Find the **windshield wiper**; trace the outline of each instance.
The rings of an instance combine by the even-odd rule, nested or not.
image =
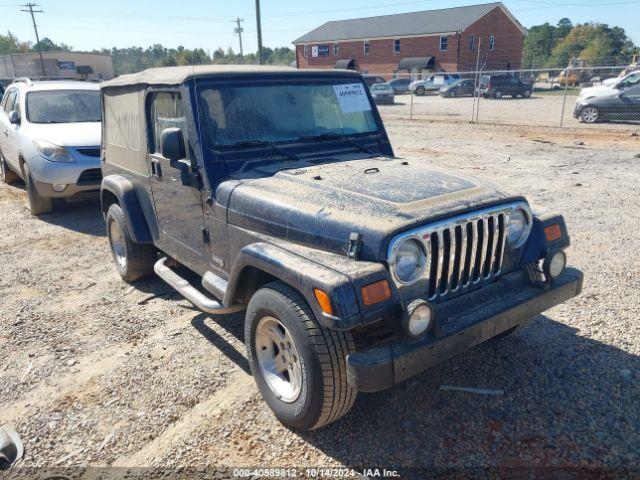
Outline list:
[[[380,156],[380,154],[360,144],[348,136],[343,134],[335,133],[324,133],[316,135],[305,135],[298,137],[297,141],[306,142],[314,141],[335,140],[344,140],[357,148],[361,151],[369,154],[373,156]]]
[[[218,149],[224,149],[224,150],[237,148],[239,149],[257,147],[269,147],[274,151],[293,160],[300,160],[300,157],[289,152],[283,149],[278,146],[273,142],[269,142],[257,140],[244,140],[246,141],[241,141],[230,144],[224,144],[214,146]]]

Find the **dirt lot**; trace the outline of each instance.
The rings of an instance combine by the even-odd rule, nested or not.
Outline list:
[[[276,421],[257,393],[244,355],[241,314],[214,319],[195,310],[156,278],[129,287],[119,279],[111,260],[97,203],[68,204],[40,220],[29,216],[24,188],[0,185],[0,353],[0,424],[13,424],[26,444],[25,458],[0,477],[39,476],[46,470],[77,477],[88,467],[298,467],[302,467],[403,468],[408,477],[420,475],[410,468],[551,467],[640,468],[640,232],[640,137],[629,131],[568,131],[402,121],[391,117],[387,123],[397,154],[496,181],[527,195],[535,206],[564,212],[572,238],[568,261],[586,273],[583,295],[542,315],[516,337],[485,344],[394,389],[376,394],[360,395],[350,415],[322,430],[303,434],[287,430]],[[493,396],[439,390],[441,384],[504,390],[504,394]],[[91,470],[83,473],[125,476],[127,470]]]
[[[562,91],[550,91],[548,92],[535,92],[532,97],[527,99],[506,97],[500,100],[480,98],[477,118],[480,122],[506,124],[513,125],[559,127],[562,115],[564,127],[586,129],[596,131],[618,129],[640,128],[640,120],[627,123],[607,123],[585,124],[572,117],[577,97],[575,93],[567,95],[565,103]],[[474,97],[448,98],[442,98],[436,94],[425,96],[413,96],[413,119],[429,119],[453,122],[467,122],[471,120],[474,109]],[[381,107],[387,116],[400,119],[409,119],[411,108],[411,94],[396,95],[396,104],[392,106],[385,106]],[[563,116],[563,101],[565,105]]]

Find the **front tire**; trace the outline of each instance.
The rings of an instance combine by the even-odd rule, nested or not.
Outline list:
[[[595,107],[588,106],[582,109],[580,113],[580,120],[585,123],[596,123],[599,118],[599,110]]]
[[[529,98],[531,96],[532,92],[530,89],[526,89],[523,93],[523,98]]]
[[[147,277],[153,273],[153,267],[157,256],[155,248],[152,245],[135,243],[131,238],[125,221],[124,214],[121,208],[118,204],[112,204],[108,210],[106,218],[107,233],[111,250],[118,272],[123,279],[128,282],[132,282]]]
[[[35,216],[52,213],[54,209],[52,198],[41,196],[36,189],[35,182],[32,177],[27,165],[23,165],[25,176],[25,181],[29,204],[31,214]]]
[[[0,176],[3,182],[10,185],[17,183],[20,179],[19,175],[12,170],[8,165],[1,152],[0,154]]]
[[[296,290],[281,282],[273,282],[258,290],[251,299],[247,309],[245,323],[245,339],[250,366],[257,385],[264,399],[280,422],[290,427],[302,430],[310,430],[322,427],[344,416],[354,404],[357,392],[346,381],[346,357],[356,349],[351,334],[327,329],[319,324],[305,299]]]
[[[415,90],[415,94],[419,96],[421,96],[425,95],[426,91],[426,89],[422,86],[418,86]]]
[[[502,99],[503,95],[502,91],[498,90],[496,92],[495,90],[494,97],[496,99]]]

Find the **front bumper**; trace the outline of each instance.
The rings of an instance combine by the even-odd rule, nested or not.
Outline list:
[[[584,104],[582,102],[578,102],[575,106],[573,112],[573,117],[575,118],[579,118],[583,107],[584,107]]]
[[[520,270],[504,275],[497,281],[478,290],[435,306],[435,321],[434,330],[422,339],[414,342],[405,339],[351,354],[347,359],[347,381],[359,391],[372,392],[386,389],[502,333],[527,321],[536,315],[579,294],[582,287],[583,275],[579,270],[567,268],[562,275],[546,288],[532,286],[524,272]]]
[[[53,184],[41,182],[34,182],[39,195],[49,198],[69,198],[83,193],[100,192],[100,184],[89,184],[85,185],[71,184],[67,184],[67,187],[62,192],[58,192],[53,189]]]

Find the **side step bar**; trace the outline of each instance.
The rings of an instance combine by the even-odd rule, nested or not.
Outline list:
[[[154,268],[155,273],[162,279],[177,291],[198,308],[206,313],[217,314],[224,314],[237,312],[243,310],[245,307],[241,305],[234,305],[226,307],[218,301],[210,298],[191,285],[191,284],[165,265],[167,258],[163,257],[155,263]]]

